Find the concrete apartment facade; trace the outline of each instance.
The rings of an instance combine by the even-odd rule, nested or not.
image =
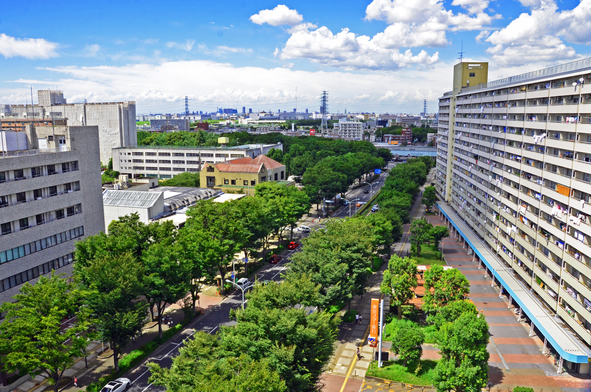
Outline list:
[[[345,119],[340,119],[339,122],[334,124],[334,132],[338,134],[342,139],[349,140],[363,140],[364,132],[364,123],[356,121],[348,121]]]
[[[266,155],[272,148],[283,150],[283,146],[280,142],[276,144],[257,144],[232,147],[163,147],[145,146],[118,148],[113,150],[113,169],[123,174],[127,174],[129,178],[150,177],[156,177],[160,179],[171,179],[174,175],[184,172],[199,172],[204,164],[209,163],[213,164],[246,157],[255,158],[260,155]]]
[[[439,100],[439,120],[437,140],[437,194],[442,201],[438,204],[450,227],[471,249],[475,258],[491,275],[519,310],[518,315],[530,323],[530,334],[538,333],[545,343],[544,350],[552,350],[559,356],[558,373],[565,368],[575,373],[590,374],[591,320],[591,65],[591,64],[590,58],[487,83],[487,63],[460,63],[455,66],[453,91],[445,93]]]
[[[58,273],[71,273],[75,241],[104,230],[98,143],[99,131],[97,126],[78,126],[36,127],[28,126],[26,134],[27,143],[16,150],[0,152],[0,302],[9,301],[19,290],[23,283],[36,281],[39,276],[50,274],[53,269]]]
[[[99,136],[100,161],[106,166],[112,157],[112,149],[114,148],[137,145],[136,118],[136,105],[134,101],[107,103],[85,103],[67,104],[62,91],[48,90],[38,90],[38,104],[33,107],[25,105],[5,105],[9,107],[2,110],[2,117],[6,119],[42,119],[46,121],[66,119],[69,126],[98,126]]]

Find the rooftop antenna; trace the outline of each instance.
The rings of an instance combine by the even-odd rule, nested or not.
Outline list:
[[[460,62],[463,62],[463,56],[465,52],[463,50],[463,39],[461,42],[461,51],[459,53],[460,57],[459,58]]]

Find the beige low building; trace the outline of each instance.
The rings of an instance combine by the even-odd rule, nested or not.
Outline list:
[[[283,165],[264,155],[260,155],[254,159],[247,157],[243,158],[216,164],[205,164],[200,174],[201,187],[220,189],[224,192],[253,194],[255,186],[260,183],[270,181],[286,181],[286,167]]]

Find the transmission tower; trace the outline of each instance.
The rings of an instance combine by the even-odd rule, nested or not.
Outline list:
[[[427,114],[426,110],[427,106],[427,102],[425,98],[424,101],[424,108],[423,115],[426,116]]]
[[[327,124],[328,104],[328,92],[324,90],[321,96],[321,101],[320,112],[322,116],[321,131],[323,132],[327,132],[328,128]]]
[[[189,109],[188,100],[188,96],[185,96],[185,115],[189,115]]]

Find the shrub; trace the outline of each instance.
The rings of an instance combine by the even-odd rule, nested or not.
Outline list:
[[[343,317],[343,321],[346,322],[352,322],[355,320],[355,316],[357,313],[357,311],[355,310],[348,310]]]
[[[528,387],[524,387],[518,386],[513,389],[513,392],[535,392],[533,388]]]

